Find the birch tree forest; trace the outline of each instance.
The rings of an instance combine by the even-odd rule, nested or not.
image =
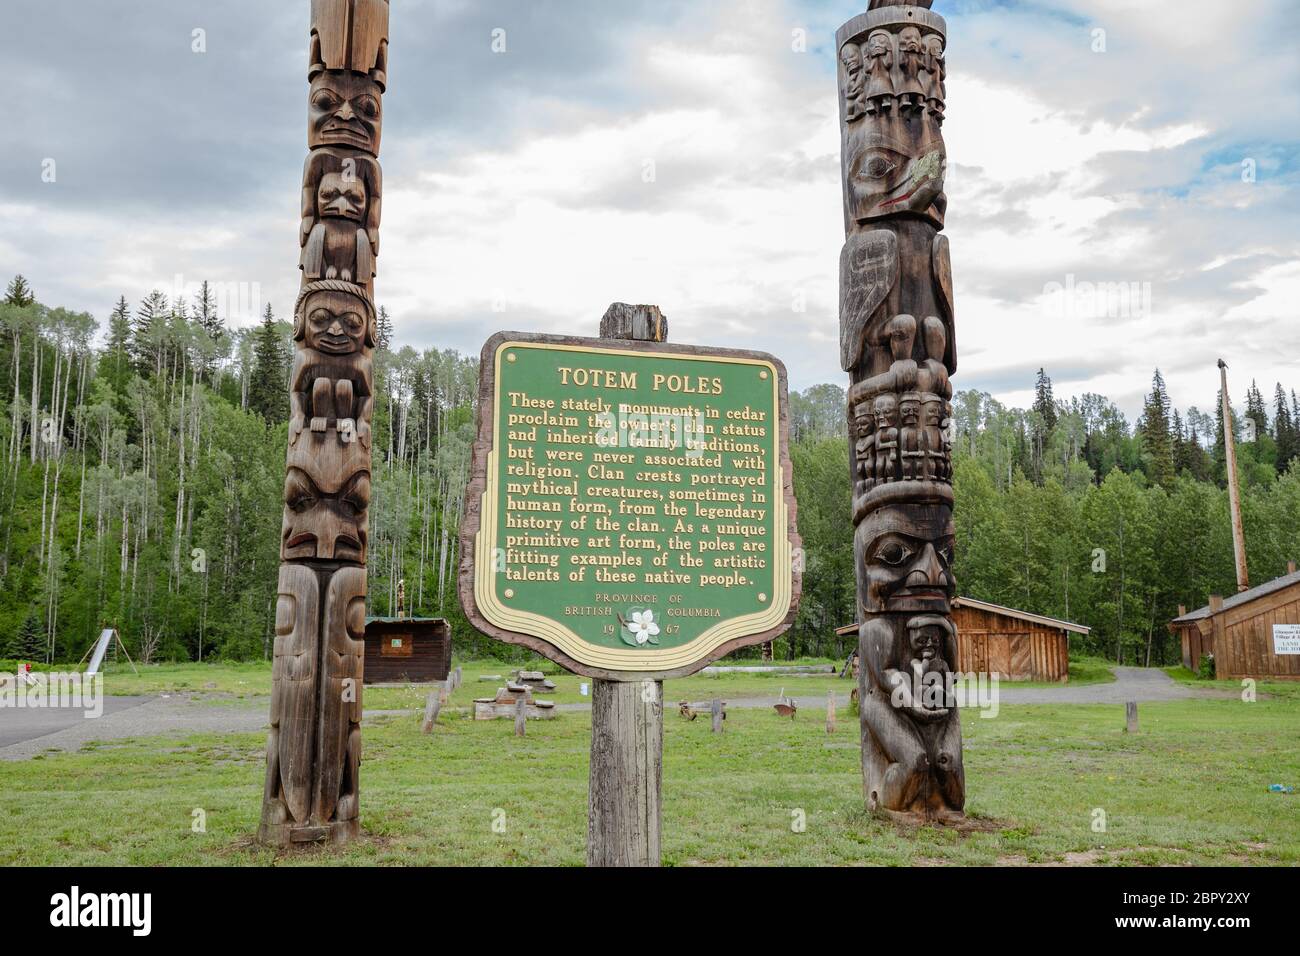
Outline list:
[[[288,409],[289,326],[268,305],[261,323],[241,330],[224,327],[207,284],[190,301],[172,301],[156,290],[132,304],[123,296],[100,325],[91,315],[41,305],[23,277],[16,277],[0,306],[0,386],[10,405],[3,422],[4,467],[0,487],[0,656],[35,661],[78,661],[103,626],[116,626],[131,654],[145,661],[266,658],[272,637]],[[451,618],[461,648],[478,639],[465,625],[455,595],[457,534],[471,438],[477,362],[451,351],[388,349],[392,322],[383,314],[384,347],[376,356],[375,471],[371,523],[370,611],[380,615],[395,613],[398,580],[404,580],[408,612]]]
[[[266,659],[272,637],[288,409],[289,323],[268,304],[259,324],[227,329],[206,283],[194,296],[174,302],[159,290],[116,302],[102,319],[41,304],[25,279],[16,276],[0,305],[0,391],[10,406],[0,420],[0,659],[77,662],[103,626],[116,626],[131,654],[143,660]],[[1209,362],[1202,405],[1177,408],[1156,370],[1140,418],[1133,423],[1103,395],[1056,398],[1047,372],[1039,372],[1032,408],[1017,410],[975,390],[955,396],[956,573],[961,594],[1089,625],[1093,633],[1071,647],[1131,664],[1175,664],[1178,652],[1164,626],[1182,604],[1192,609],[1235,588],[1217,371]],[[456,598],[457,542],[472,437],[478,361],[449,350],[397,348],[388,314],[381,309],[370,521],[370,613],[395,614],[399,580],[405,582],[406,612],[449,619],[458,657],[517,656],[524,652],[484,638],[467,625]],[[791,395],[791,450],[805,565],[803,601],[793,630],[776,644],[777,655],[844,658],[855,638],[837,636],[834,628],[853,622],[853,575],[843,388],[825,383]],[[1233,415],[1251,582],[1263,584],[1300,556],[1300,403],[1282,383],[1266,393],[1251,381]]]

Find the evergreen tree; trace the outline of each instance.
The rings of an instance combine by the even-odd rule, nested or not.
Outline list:
[[[1279,473],[1284,473],[1293,459],[1298,456],[1296,423],[1293,419],[1286,392],[1278,382],[1275,389],[1274,436],[1277,448],[1276,468]]]
[[[24,276],[18,274],[12,279],[7,288],[5,299],[5,304],[12,305],[22,308],[35,304],[35,298],[30,286]]]
[[[1268,430],[1268,421],[1266,408],[1262,395],[1253,379],[1246,397],[1246,416],[1253,424],[1253,430],[1256,437],[1265,434]]]
[[[262,324],[256,333],[254,348],[254,365],[249,388],[249,408],[261,414],[266,421],[273,424],[287,419],[288,403],[287,388],[288,358],[281,334],[276,325],[271,305],[267,303]]]
[[[384,350],[389,350],[392,342],[393,326],[385,307],[379,306],[377,320],[377,348]]]
[[[131,349],[136,368],[141,375],[146,377],[155,373],[160,366],[164,339],[169,310],[166,295],[155,288],[144,298],[137,309],[132,328]]]
[[[10,639],[5,648],[6,656],[22,661],[39,661],[45,658],[45,636],[38,616],[33,612],[29,612],[16,632]]]
[[[1058,418],[1057,408],[1054,400],[1051,380],[1045,373],[1044,369],[1040,368],[1038,372],[1035,390],[1035,399],[1033,408],[1042,418],[1049,432],[1056,428]]]
[[[1170,404],[1162,375],[1157,368],[1153,377],[1152,391],[1145,400],[1142,420],[1139,429],[1143,450],[1147,457],[1147,473],[1152,482],[1165,486],[1170,485],[1175,477],[1175,461],[1169,414]]]

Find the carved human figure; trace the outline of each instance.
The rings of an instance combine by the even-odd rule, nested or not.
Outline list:
[[[923,473],[920,477],[930,480],[950,480],[947,456],[944,446],[943,423],[945,416],[946,402],[940,395],[932,393],[923,393],[922,398]]]
[[[308,284],[301,293],[295,312],[294,340],[301,345],[296,351],[291,377],[289,438],[292,448],[305,426],[318,433],[335,430],[341,442],[357,441],[368,451],[370,443],[373,396],[370,352],[376,340],[374,307],[360,287],[337,280],[321,280]]]
[[[955,663],[955,636],[950,621],[939,615],[871,619],[860,627],[863,662],[859,690],[863,726],[875,745],[869,752],[863,747],[869,807],[942,819],[958,814],[964,803],[964,776],[959,715],[948,698],[945,675]]]
[[[866,78],[861,50],[856,44],[847,44],[840,50],[840,59],[844,69],[846,78],[844,92],[845,118],[849,121],[856,120],[865,110],[864,90]]]
[[[872,114],[889,110],[892,105],[894,90],[892,75],[893,57],[891,36],[888,31],[880,30],[869,35],[866,55],[868,79],[865,95],[865,107],[867,112]]]
[[[876,435],[875,444],[876,460],[874,472],[875,483],[886,483],[896,479],[897,471],[897,458],[899,434],[898,427],[898,401],[895,395],[887,393],[877,396],[874,403],[874,409],[876,421]]]
[[[855,450],[856,474],[855,493],[860,495],[869,489],[873,483],[875,474],[875,433],[876,423],[870,406],[866,402],[857,404],[855,411],[855,425],[857,438]]]
[[[914,391],[901,394],[899,406],[901,425],[899,433],[899,455],[901,463],[902,480],[915,480],[923,477],[925,455],[921,425],[921,402],[920,395]]]
[[[902,86],[899,92],[900,108],[916,112],[924,109],[926,92],[922,85],[921,73],[924,65],[925,53],[920,31],[914,27],[905,27],[898,35],[900,66],[903,79]]]
[[[926,55],[925,60],[925,68],[928,78],[926,93],[926,101],[929,111],[939,123],[943,120],[946,98],[946,68],[943,39],[934,33],[925,38]]]

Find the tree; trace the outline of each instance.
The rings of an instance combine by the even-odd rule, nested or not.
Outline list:
[[[271,304],[267,303],[263,321],[257,332],[254,347],[254,364],[249,391],[249,409],[259,413],[270,424],[286,421],[288,412],[287,380],[288,376],[288,357],[282,334],[275,321]]]
[[[1147,466],[1146,473],[1152,481],[1163,486],[1170,486],[1176,474],[1173,443],[1170,420],[1170,402],[1162,375],[1158,369],[1154,373],[1151,393],[1147,396],[1139,429]]]
[[[155,375],[161,367],[163,346],[169,309],[166,295],[155,288],[141,302],[136,311],[132,331],[131,349],[137,371],[143,376]]]
[[[18,274],[12,279],[7,288],[5,299],[5,304],[12,305],[22,308],[35,304],[35,298],[30,286],[24,276]]]
[[[1293,420],[1286,393],[1281,384],[1277,383],[1275,388],[1274,409],[1274,435],[1277,451],[1276,469],[1279,474],[1285,473],[1288,469],[1290,462],[1300,454],[1300,438],[1297,434],[1297,423]]]
[[[379,306],[377,320],[377,348],[384,350],[390,350],[393,334],[393,325],[385,307]]]
[[[1033,408],[1042,418],[1046,428],[1050,431],[1056,427],[1058,416],[1056,405],[1054,399],[1051,379],[1047,376],[1044,369],[1040,368],[1038,372],[1035,389],[1035,399]]]
[[[21,625],[5,647],[6,656],[22,661],[44,660],[45,654],[45,635],[38,616],[35,612],[29,612],[23,620]]]

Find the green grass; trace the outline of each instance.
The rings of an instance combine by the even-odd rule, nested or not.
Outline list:
[[[1163,668],[1177,682],[1191,687],[1216,689],[1239,695],[1245,690],[1242,680],[1209,680],[1200,678],[1197,674],[1181,665]],[[1264,681],[1255,683],[1255,693],[1258,698],[1268,697],[1300,701],[1300,681]]]
[[[820,714],[783,721],[767,710],[732,710],[723,735],[711,734],[707,720],[665,719],[663,854],[666,864],[920,864],[933,863],[1300,864],[1300,798],[1267,793],[1270,782],[1300,784],[1300,753],[1295,746],[1300,698],[1262,696],[1258,703],[1204,699],[1142,705],[1142,733],[1124,734],[1123,708],[1112,706],[1004,706],[995,719],[964,716],[969,814],[999,829],[965,834],[934,828],[904,830],[868,816],[862,808],[857,725],[842,711],[836,734],[827,736]],[[364,840],[346,848],[317,848],[279,855],[251,844],[261,803],[264,737],[260,734],[212,735],[111,742],[26,761],[0,762],[0,864],[540,864],[581,864],[584,856],[589,717],[576,712],[529,724],[526,738],[514,738],[512,723],[445,716],[431,736],[420,735],[416,716],[367,721],[362,784]],[[207,833],[191,832],[194,809],[205,810]],[[1091,829],[1097,808],[1106,812],[1106,833]],[[494,811],[504,811],[505,834],[493,833]],[[806,831],[791,832],[794,812],[805,815]]]

